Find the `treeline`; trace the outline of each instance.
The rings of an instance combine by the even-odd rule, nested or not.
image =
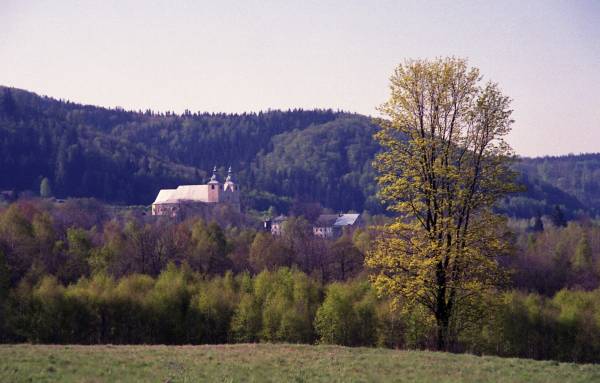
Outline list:
[[[537,232],[533,221],[528,227],[516,228],[515,250],[513,255],[502,260],[505,267],[512,270],[512,286],[522,291],[539,293],[545,296],[552,296],[561,289],[586,290],[593,290],[600,287],[600,228],[597,223],[590,220],[572,221],[564,226],[554,226],[550,220],[543,219],[540,227],[538,222]]]
[[[384,299],[378,299],[367,281],[359,279],[323,285],[320,281],[295,269],[281,268],[274,271],[264,271],[255,276],[245,273],[211,277],[193,272],[187,266],[177,267],[170,263],[156,278],[140,274],[134,274],[118,279],[100,273],[64,287],[53,276],[42,276],[37,281],[25,279],[3,299],[0,340],[8,342],[103,344],[210,344],[260,342],[321,343],[353,346],[377,346],[399,348],[430,348],[435,340],[435,329],[431,320],[426,314],[409,308],[395,309]],[[589,292],[563,290],[550,299],[534,294],[527,295],[517,292],[503,293],[500,304],[486,311],[487,320],[466,324],[469,328],[453,348],[458,351],[577,362],[600,362],[600,290]]]
[[[367,283],[355,282],[336,284],[323,288],[320,282],[295,269],[282,268],[275,271],[264,271],[253,277],[246,272],[235,276],[231,273],[210,278],[203,274],[192,272],[188,266],[176,267],[171,263],[156,279],[146,275],[135,274],[116,280],[103,274],[98,274],[91,278],[84,278],[71,285],[63,286],[53,277],[45,276],[35,283],[25,280],[10,294],[4,307],[4,340],[47,343],[120,344],[187,344],[245,342],[278,342],[313,343],[317,341],[353,345],[373,345],[377,342],[376,310],[377,302]]]
[[[144,215],[143,211],[126,209],[114,210],[91,199],[72,199],[62,203],[54,203],[48,200],[32,199],[13,203],[0,211],[0,261],[8,270],[9,287],[15,287],[24,278],[34,275],[50,274],[66,285],[101,272],[116,278],[138,273],[156,277],[170,262],[178,265],[187,264],[192,271],[210,275],[223,275],[226,271],[258,273],[265,269],[272,270],[281,267],[295,267],[324,281],[345,280],[362,272],[364,255],[369,243],[369,232],[364,230],[349,232],[334,241],[317,238],[312,233],[312,225],[302,217],[291,217],[286,223],[285,234],[277,237],[250,226],[221,226],[215,221],[208,222],[197,217],[181,221]]]
[[[583,154],[575,155],[571,154],[563,156],[550,156],[535,158],[527,158],[520,162],[519,169],[527,178],[532,183],[549,185],[571,197],[571,199],[559,203],[570,207],[570,211],[576,208],[578,203],[581,211],[591,210],[596,214],[600,205],[600,154]],[[559,195],[557,193],[551,193],[550,197]],[[557,201],[548,201],[553,204]]]
[[[243,190],[243,203],[246,208],[265,211],[271,207],[282,213],[288,212],[295,202],[314,202],[337,211],[367,211],[376,215],[385,211],[377,200],[372,161],[379,148],[372,137],[376,127],[370,117],[329,110],[295,110],[237,114],[215,114],[186,112],[182,114],[110,109],[56,100],[13,88],[0,87],[0,189],[37,194],[44,179],[56,197],[94,197],[110,203],[148,205],[159,190],[180,184],[205,182],[213,166],[218,165],[222,174],[231,165]],[[527,187],[527,191],[504,201],[499,208],[510,217],[530,218],[540,214],[550,214],[556,204],[563,208],[569,220],[585,214],[595,216],[600,208],[600,201],[596,196],[599,189],[600,154],[524,159],[516,165],[522,174],[521,183]]]
[[[230,224],[235,217],[226,209],[216,211],[216,215],[207,220],[195,217],[181,221],[145,215],[144,209],[116,209],[92,199],[68,199],[63,204],[41,199],[30,199],[0,207],[0,261],[8,270],[9,289],[15,287],[25,276],[49,274],[56,277],[59,282],[67,285],[101,272],[117,279],[137,272],[157,277],[170,261],[177,265],[187,264],[192,271],[212,275],[223,275],[226,271],[257,273],[282,267],[294,267],[326,283],[355,277],[364,272],[363,260],[377,232],[365,227],[346,233],[336,240],[324,240],[313,236],[310,221],[302,216],[289,217],[282,236],[274,236],[262,230],[259,221],[248,221],[236,226]],[[511,271],[511,286],[525,292],[534,292],[550,297],[562,289],[594,290],[600,286],[600,227],[593,221],[588,220],[552,222],[548,217],[528,221],[520,220],[515,222],[512,255],[500,258],[501,265]],[[366,225],[381,224],[386,218],[363,215],[362,219]],[[305,212],[312,212],[305,206]]]
[[[600,362],[600,290],[589,291],[565,290],[560,291],[551,298],[545,297],[534,293],[526,294],[518,291],[514,291],[504,294],[502,302],[496,314],[485,327],[481,339],[474,339],[474,349],[488,354],[537,359],[550,359],[582,363],[591,362]]]

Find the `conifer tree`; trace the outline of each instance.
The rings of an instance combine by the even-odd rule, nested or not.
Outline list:
[[[40,196],[43,198],[48,198],[52,197],[52,192],[49,179],[46,177],[44,177],[41,182],[40,185]]]

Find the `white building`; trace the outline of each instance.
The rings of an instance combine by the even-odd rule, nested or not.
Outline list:
[[[240,197],[239,188],[233,180],[232,171],[230,166],[225,183],[221,184],[218,179],[215,166],[211,179],[208,184],[198,185],[183,185],[179,186],[175,189],[161,189],[152,205],[152,215],[170,216],[173,217],[196,211],[205,211],[217,205],[223,204],[230,205],[236,212],[240,212]]]
[[[356,226],[359,222],[360,214],[326,214],[318,216],[319,217],[313,226],[313,234],[318,237],[325,238],[333,238],[338,237],[342,234],[345,227],[351,228]]]
[[[342,235],[344,231],[344,229],[351,230],[357,227],[361,223],[360,214],[325,214],[319,216],[315,223],[313,224],[312,231],[314,236],[326,239],[336,238]],[[264,230],[276,236],[282,235],[284,231],[284,225],[287,220],[287,217],[281,215],[275,218],[267,220],[263,222]]]
[[[269,219],[263,222],[264,228],[265,231],[270,232],[274,235],[278,236],[282,235],[283,231],[283,226],[286,221],[287,221],[287,217],[281,215],[277,217],[272,219]]]

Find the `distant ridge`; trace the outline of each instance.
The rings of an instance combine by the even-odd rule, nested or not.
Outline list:
[[[56,197],[94,197],[110,203],[129,204],[150,204],[159,189],[189,183],[203,183],[214,164],[230,164],[237,170],[239,183],[243,189],[243,207],[262,210],[272,207],[281,212],[293,209],[296,202],[317,202],[336,211],[354,211],[385,212],[377,201],[372,160],[379,148],[371,136],[377,129],[370,117],[332,110],[275,110],[253,113],[194,113],[187,111],[183,114],[127,111],[120,108],[106,108],[60,100],[19,89],[0,86],[0,190],[32,191],[37,194],[42,177],[48,177]],[[522,159],[517,166],[523,173],[523,181],[529,191],[504,202],[501,208],[507,215],[524,218],[550,213],[555,205],[562,205],[570,217],[582,213],[596,215],[600,208],[600,153]]]

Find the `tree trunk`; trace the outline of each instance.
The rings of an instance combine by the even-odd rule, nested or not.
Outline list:
[[[448,341],[449,320],[448,315],[445,314],[441,316],[436,315],[437,329],[437,351],[447,351]]]
[[[437,281],[437,291],[435,316],[437,325],[437,350],[446,350],[447,346],[447,340],[450,315],[449,308],[446,299],[446,274],[442,263],[440,262],[437,267],[436,277]]]

